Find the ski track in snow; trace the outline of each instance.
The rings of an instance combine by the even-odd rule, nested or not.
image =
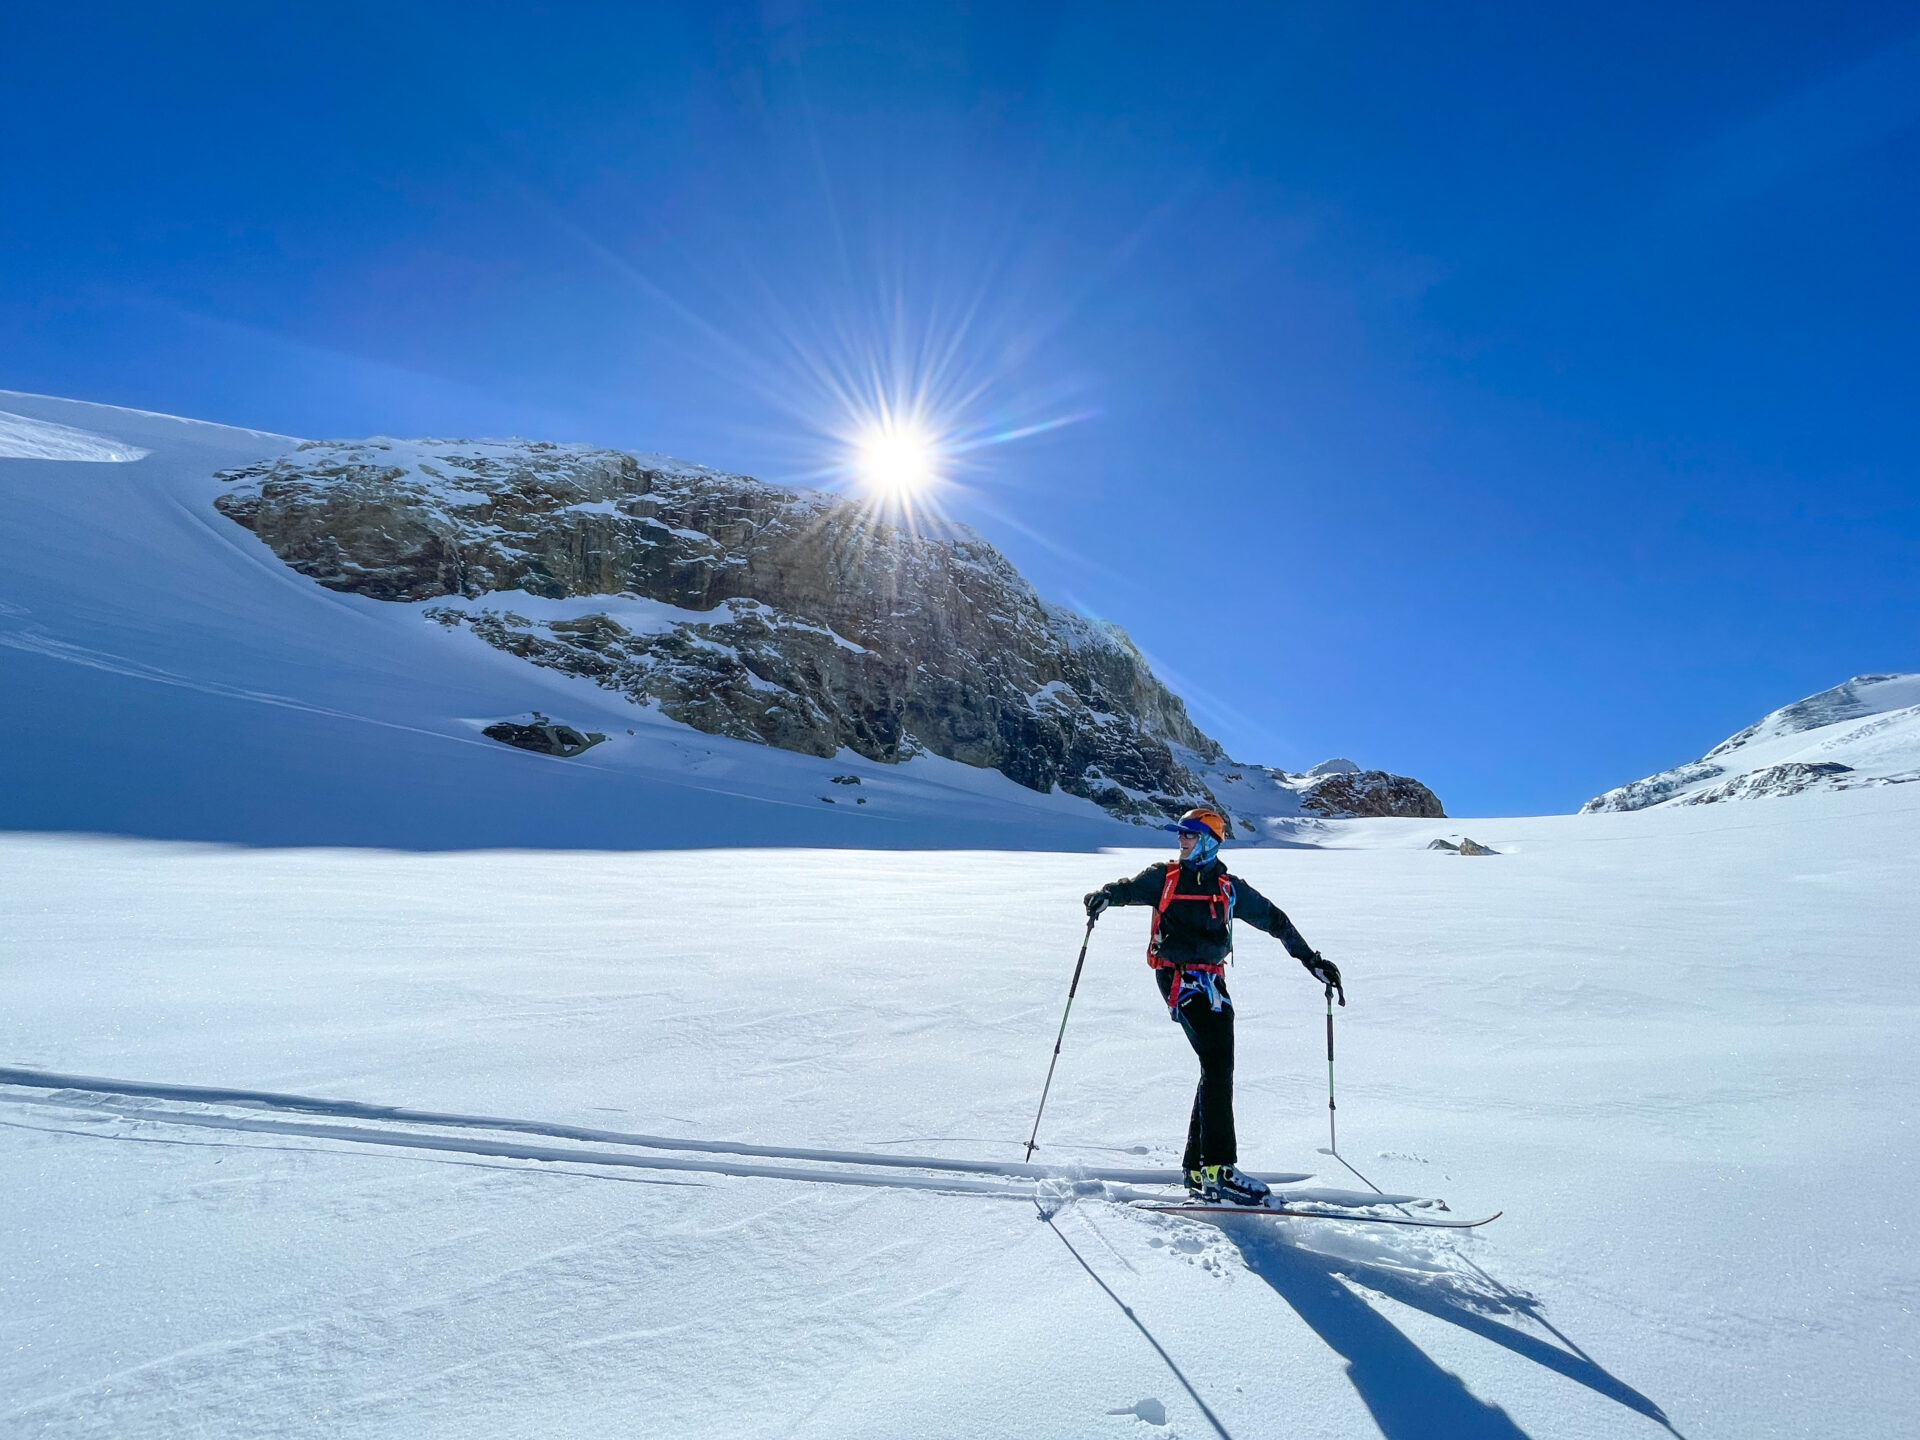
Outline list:
[[[1179,1185],[1182,1177],[1177,1169],[1137,1169],[1042,1165],[797,1147],[781,1147],[685,1138],[672,1138],[497,1117],[459,1115],[358,1102],[226,1088],[125,1081],[0,1067],[0,1085],[54,1092],[53,1099],[71,1098],[103,1103],[95,1097],[130,1096],[145,1100],[224,1103],[413,1126],[454,1127],[537,1134],[551,1137],[658,1149],[831,1162],[843,1165],[942,1170],[1034,1179],[1094,1180],[1139,1185]],[[156,1119],[186,1117],[182,1123],[211,1123],[220,1118],[140,1105],[121,1113]],[[1270,1183],[1289,1183],[1310,1178],[1307,1174],[1268,1175]],[[281,1124],[275,1127],[287,1133],[320,1133],[311,1127],[304,1131]],[[548,1159],[561,1152],[545,1151],[518,1157]],[[245,1128],[238,1116],[229,1121],[236,1128]]]

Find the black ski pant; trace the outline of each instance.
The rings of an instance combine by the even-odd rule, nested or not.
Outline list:
[[[1237,1163],[1237,1142],[1233,1112],[1234,1013],[1222,976],[1210,977],[1222,1003],[1216,1011],[1204,982],[1207,976],[1181,977],[1180,993],[1171,1009],[1200,1062],[1201,1075],[1193,1103],[1182,1167],[1189,1170],[1205,1166]],[[1172,996],[1176,970],[1158,967],[1154,973],[1164,1000]]]

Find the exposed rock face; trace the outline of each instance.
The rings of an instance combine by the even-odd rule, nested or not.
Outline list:
[[[1726,773],[1722,765],[1700,760],[1618,787],[1586,802],[1579,813],[1585,814],[1645,809],[1666,802],[1706,782],[1718,779]]]
[[[329,587],[391,601],[449,601],[429,613],[535,663],[589,677],[699,729],[828,757],[844,746],[872,760],[897,761],[921,750],[999,771],[1039,792],[1057,785],[1121,815],[1158,819],[1213,800],[1205,784],[1172,753],[1177,744],[1204,762],[1224,759],[1121,631],[1047,604],[993,547],[968,530],[933,538],[880,522],[854,502],[695,467],[573,445],[378,441],[309,443],[292,455],[221,476],[234,484],[217,508],[255,533],[292,567]],[[571,604],[563,615],[512,600],[515,591],[552,601],[604,596],[606,605]],[[679,611],[632,616],[636,596]]]
[[[1849,766],[1833,762],[1810,763],[1790,762],[1766,767],[1739,775],[1730,780],[1687,796],[1681,803],[1687,805],[1717,803],[1733,799],[1791,795],[1831,782],[1835,777],[1854,773]]]
[[[1497,855],[1499,852],[1475,842],[1469,837],[1464,837],[1457,852],[1464,856]]]
[[[1316,781],[1301,795],[1301,810],[1326,817],[1386,817],[1446,818],[1439,798],[1419,781],[1377,770],[1333,772]]]

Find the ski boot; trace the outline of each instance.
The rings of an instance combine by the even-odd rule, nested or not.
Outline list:
[[[1202,1167],[1189,1167],[1184,1170],[1184,1180],[1186,1189],[1190,1198],[1197,1200],[1205,1198],[1205,1175]]]
[[[1206,1200],[1254,1207],[1266,1205],[1271,1193],[1270,1188],[1259,1179],[1239,1171],[1235,1165],[1228,1164],[1202,1167],[1201,1197]]]

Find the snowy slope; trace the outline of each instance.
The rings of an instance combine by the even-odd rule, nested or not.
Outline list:
[[[1430,821],[1330,822],[1317,849],[1236,851],[1234,863],[1348,971],[1337,1066],[1342,1154],[1375,1184],[1505,1217],[1466,1236],[1257,1220],[1204,1224],[1079,1198],[1042,1224],[1018,1185],[960,1173],[935,1186],[810,1155],[721,1153],[697,1144],[1018,1161],[1081,934],[1079,894],[1162,853],[1022,854],[776,850],[540,854],[263,850],[59,837],[0,837],[0,1066],[416,1107],[678,1139],[685,1151],[19,1084],[1,1086],[0,1433],[71,1436],[640,1436],[1539,1437],[1901,1437],[1920,1408],[1915,1109],[1919,1096],[1920,787],[1900,786],[1753,805],[1474,823],[1500,857],[1463,862],[1424,851]],[[1194,1073],[1189,1052],[1150,988],[1140,911],[1101,920],[1067,1031],[1037,1160],[1110,1169],[1173,1164]],[[1274,943],[1246,933],[1231,982],[1240,1010],[1238,1122],[1249,1165],[1362,1188],[1328,1156],[1321,995]],[[536,1144],[583,1158],[520,1159]]]
[[[1701,759],[1611,790],[1587,802],[1581,813],[1637,810],[1665,804],[1701,805],[1728,800],[1796,794],[1809,789],[1846,790],[1920,780],[1920,673],[1864,675],[1773,712],[1707,752]]]

